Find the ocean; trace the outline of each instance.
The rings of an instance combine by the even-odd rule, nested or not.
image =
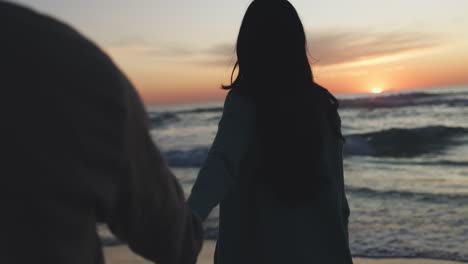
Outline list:
[[[464,261],[468,262],[468,86],[459,86],[389,92],[378,94],[354,94],[338,95],[343,132],[346,137],[344,152],[344,164],[346,189],[351,211],[349,228],[351,253],[356,257],[415,257]],[[152,124],[151,134],[164,153],[168,163],[179,179],[187,195],[205,158],[216,133],[222,110],[222,102],[216,103],[147,107]],[[207,239],[215,239],[217,235],[218,212],[215,208],[205,225]],[[278,126],[282,125],[279,119]]]

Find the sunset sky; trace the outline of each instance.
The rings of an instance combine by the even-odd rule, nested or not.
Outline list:
[[[307,33],[312,65],[316,81],[336,93],[366,93],[378,88],[389,90],[468,84],[468,0],[462,0],[329,0],[325,1],[303,0],[291,0],[301,17]],[[230,72],[236,57],[234,46],[242,18],[250,0],[78,0],[16,0],[11,2],[20,3],[65,21],[92,39],[108,53],[133,82],[147,104],[164,104],[221,100],[226,92],[219,90],[220,85],[229,83]]]

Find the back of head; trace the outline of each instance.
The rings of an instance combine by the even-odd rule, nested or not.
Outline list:
[[[312,75],[307,57],[306,48],[306,41],[303,26],[295,9],[288,1],[282,0],[278,0],[262,1],[256,0],[249,6],[242,23],[238,38],[237,47],[237,54],[241,78],[248,79],[251,81],[260,81],[263,83],[278,83],[278,81],[284,81],[289,82],[293,80],[304,82],[307,81],[312,82]],[[268,89],[262,85],[261,87],[256,87],[257,90],[263,88]],[[274,86],[267,90],[270,92]]]
[[[321,125],[321,114],[328,115],[331,124],[335,117],[338,105],[336,99],[325,89],[314,83],[311,68],[308,60],[304,28],[294,7],[287,0],[255,0],[249,7],[242,22],[237,43],[237,51],[239,72],[235,81],[224,89],[235,89],[247,96],[253,97],[257,107],[257,137],[261,152],[257,176],[258,184],[269,185],[276,196],[283,201],[296,204],[315,199],[321,185],[327,181],[326,175],[321,175],[320,164],[322,144]]]

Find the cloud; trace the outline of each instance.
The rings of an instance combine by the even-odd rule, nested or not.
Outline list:
[[[308,33],[309,43],[309,51],[311,55],[315,60],[315,65],[326,66],[351,63],[374,59],[380,59],[386,57],[399,55],[413,51],[423,50],[437,47],[441,45],[442,36],[434,33],[418,32],[390,32],[378,33],[356,32],[316,31]]]
[[[199,57],[195,58],[192,62],[199,65],[206,66],[223,67],[227,67],[231,66],[235,63],[236,59],[235,45],[232,43],[228,44],[224,43],[222,44],[218,44],[206,49],[200,50],[199,53]]]
[[[204,53],[211,55],[226,56],[224,57],[236,55],[235,54],[236,49],[234,43],[229,44],[225,43],[223,44],[219,44],[204,50]]]
[[[139,57],[153,58],[176,59],[183,57],[191,56],[195,53],[193,51],[185,48],[177,47],[172,47],[152,45],[131,45],[133,46],[110,47],[106,49],[112,52],[119,55]]]
[[[230,59],[225,57],[221,58],[212,58],[204,59],[206,58],[192,60],[191,63],[195,64],[196,65],[204,66],[221,67],[229,67],[233,66],[235,62],[235,58]]]
[[[132,37],[127,37],[116,40],[105,45],[106,49],[112,53],[120,55],[129,56],[151,58],[178,59],[177,58],[190,56],[194,55],[197,51],[176,44],[160,43],[153,42],[137,36]]]
[[[440,40],[444,37],[434,33],[418,32],[357,32],[338,30],[309,31],[307,35],[309,40],[308,47],[309,52],[312,57],[312,61],[314,65],[323,66],[327,66],[359,62],[373,59],[375,60],[391,56],[401,55],[408,52],[433,48],[442,45]],[[232,57],[235,51],[235,44],[218,44],[203,51],[208,55],[217,56],[218,65],[225,65],[228,58]]]
[[[365,64],[370,61],[377,63],[383,63],[393,59],[397,59],[410,52],[427,50],[445,44],[445,36],[433,33],[413,31],[399,32],[376,32],[333,30],[308,30],[308,49],[312,58],[311,62],[315,65],[324,67],[357,63]],[[201,66],[212,66],[216,67],[232,65],[236,61],[235,48],[235,43],[219,43],[207,48],[201,48],[187,47],[175,44],[159,44],[136,38],[127,38],[114,43],[107,48],[114,54],[157,59],[186,62],[197,64]]]

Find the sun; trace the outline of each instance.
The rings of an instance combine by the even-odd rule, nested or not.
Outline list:
[[[383,92],[383,89],[381,88],[375,87],[377,88],[374,88],[370,91],[375,94],[379,94]]]

